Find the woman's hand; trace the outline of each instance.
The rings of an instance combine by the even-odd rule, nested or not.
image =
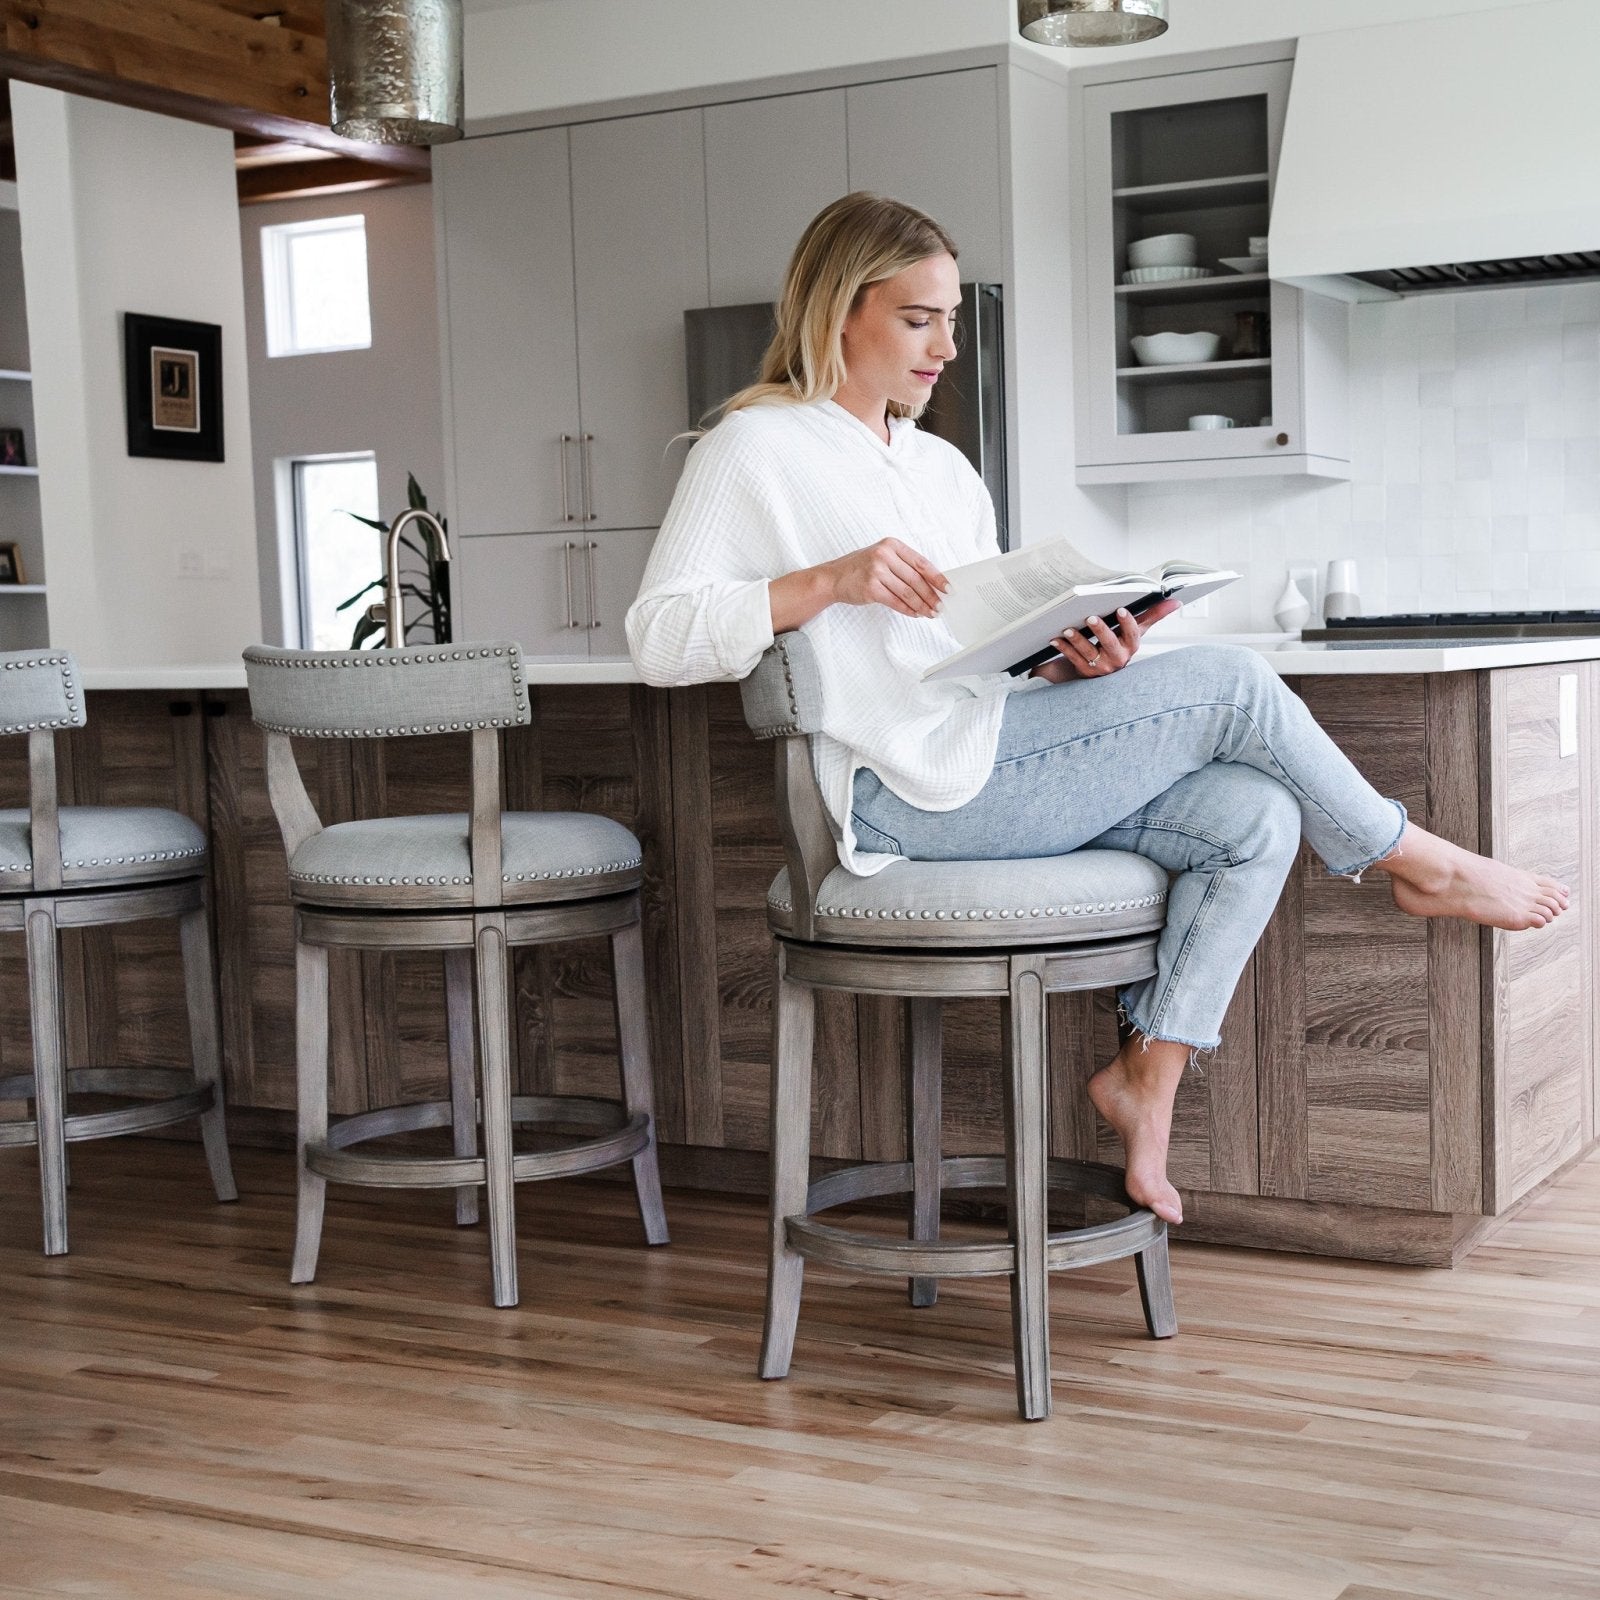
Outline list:
[[[942,573],[911,547],[891,536],[820,566],[795,571],[770,583],[769,592],[774,634],[798,628],[831,604],[882,604],[902,614],[923,619],[936,615],[948,583]]]
[[[1061,656],[1033,669],[1030,675],[1058,683],[1077,678],[1083,679],[1104,677],[1125,666],[1137,652],[1143,632],[1180,608],[1180,601],[1170,597],[1157,603],[1136,620],[1125,607],[1116,612],[1117,632],[1102,618],[1090,617],[1085,625],[1095,637],[1093,641],[1086,639],[1076,629],[1050,640]]]

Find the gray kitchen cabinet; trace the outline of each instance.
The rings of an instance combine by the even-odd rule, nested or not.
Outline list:
[[[1086,77],[1079,92],[1080,130],[1073,176],[1078,204],[1075,257],[1077,481],[1084,484],[1256,475],[1348,476],[1346,306],[1272,281],[1267,267],[1235,271],[1223,259],[1248,260],[1248,238],[1269,232],[1271,196],[1292,66],[1291,47],[1262,47],[1201,70],[1109,69]],[[1131,242],[1172,233],[1194,235],[1202,277],[1127,283]],[[1161,332],[1215,334],[1221,344],[1211,359],[1163,366],[1141,364],[1132,339]],[[1191,430],[1190,417],[1228,417],[1232,426]]]
[[[705,174],[711,305],[742,304],[777,300],[786,266],[804,227],[819,210],[851,188],[846,129],[846,90],[839,89],[764,98],[706,107],[705,114]]]
[[[573,335],[575,317],[568,135],[563,127],[472,140],[437,148],[433,171],[438,216],[446,356],[449,493],[452,528],[458,535],[502,534],[570,527],[579,476],[575,449],[561,440],[579,432],[578,370]]]
[[[512,639],[530,656],[588,658],[627,657],[624,617],[636,594],[657,529],[575,530],[479,537],[459,543],[455,557],[456,633],[462,639]]]
[[[709,304],[702,112],[694,109],[580,124],[571,130],[577,362],[580,379],[584,519],[589,529],[634,529],[661,524],[682,464],[683,448],[667,449],[682,424],[685,401],[684,311]]]
[[[997,68],[988,67],[854,86],[847,90],[849,189],[870,191],[901,200],[928,212],[951,234],[959,251],[963,280],[1000,281],[1006,277],[1001,212],[1000,108]]]
[[[464,141],[442,149],[434,180],[439,188],[449,397],[452,526],[465,537],[659,525],[681,465],[681,452],[666,452],[684,408],[683,310],[707,304],[702,115],[693,109]]]
[[[582,627],[582,536],[575,531],[479,537],[458,542],[452,564],[455,602],[455,633],[463,640],[513,639],[529,656],[588,656],[588,631]]]
[[[589,624],[590,652],[591,658],[626,657],[628,653],[624,624],[626,612],[635,599],[658,530],[652,527],[598,533],[588,543],[594,547],[586,552],[585,569],[586,618]]]

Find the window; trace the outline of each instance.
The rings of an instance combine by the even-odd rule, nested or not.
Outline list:
[[[367,453],[297,460],[292,463],[292,487],[302,646],[313,649],[348,649],[357,618],[369,604],[383,597],[377,589],[363,596],[359,604],[341,613],[336,607],[382,574],[383,536],[354,517],[379,518],[375,455]]]
[[[272,357],[371,347],[365,217],[356,215],[262,227],[263,277],[268,355]]]

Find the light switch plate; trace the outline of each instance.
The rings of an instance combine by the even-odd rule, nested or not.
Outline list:
[[[1575,756],[1578,750],[1578,682],[1576,674],[1562,674],[1559,679],[1558,701],[1559,757]]]

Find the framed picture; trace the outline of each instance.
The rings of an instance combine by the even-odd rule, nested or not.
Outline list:
[[[20,585],[26,582],[20,546],[15,542],[0,541],[0,585]]]
[[[0,428],[0,466],[26,466],[24,434],[21,428]]]
[[[124,358],[128,451],[130,455],[222,462],[221,325],[162,318],[129,312],[124,314]]]

